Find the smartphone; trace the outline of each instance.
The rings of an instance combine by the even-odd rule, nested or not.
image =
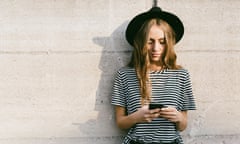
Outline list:
[[[152,109],[161,108],[165,108],[168,107],[161,104],[151,104],[150,102],[149,107],[150,111]]]

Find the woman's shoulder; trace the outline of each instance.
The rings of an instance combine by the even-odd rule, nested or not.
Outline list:
[[[166,70],[168,71],[172,71],[175,72],[173,71],[178,72],[185,72],[189,71],[185,68],[181,67],[182,68],[172,69],[167,68]]]
[[[117,70],[116,75],[119,77],[125,78],[129,76],[131,76],[131,77],[135,75],[135,69],[130,67],[126,67],[128,66],[124,67],[121,67],[121,68]]]
[[[135,73],[135,69],[130,67],[121,67],[121,68],[117,70],[116,74],[116,78],[117,77],[121,79],[125,79],[130,77],[133,78],[136,74]]]
[[[135,69],[131,67],[126,66],[124,67],[120,67],[122,68],[118,69],[118,73],[131,73],[135,72]]]
[[[169,69],[167,70],[168,72],[177,73],[181,75],[189,75],[189,71],[185,68],[180,68],[178,69]]]
[[[183,68],[178,69],[178,71],[184,73],[188,73],[188,69],[181,67]]]

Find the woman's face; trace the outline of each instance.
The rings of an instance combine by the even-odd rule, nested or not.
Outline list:
[[[166,43],[163,30],[162,31],[161,27],[155,24],[150,28],[149,35],[149,36],[147,40],[147,46],[148,52],[150,59],[151,64],[161,64],[161,62],[162,56],[166,47]]]

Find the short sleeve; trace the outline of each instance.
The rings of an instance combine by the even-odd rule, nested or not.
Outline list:
[[[124,85],[124,73],[119,70],[116,75],[113,86],[112,97],[112,103],[111,101],[112,105],[120,106],[125,107],[126,107],[126,100]]]
[[[184,98],[183,109],[181,110],[196,110],[196,107],[194,98],[192,90],[192,86],[189,73],[188,72],[187,70],[185,74],[184,87]]]

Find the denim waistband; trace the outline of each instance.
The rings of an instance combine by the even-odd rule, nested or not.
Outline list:
[[[165,143],[159,142],[160,143],[156,142],[158,143],[155,142],[151,143],[147,143],[139,142],[131,140],[130,143],[131,144],[179,144],[178,140],[174,140],[174,141],[169,143]]]

